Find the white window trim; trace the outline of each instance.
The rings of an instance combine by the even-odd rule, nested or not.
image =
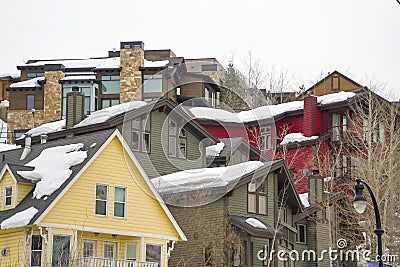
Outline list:
[[[44,241],[40,234],[38,233],[33,233],[30,239],[29,246],[29,260],[28,258],[29,263],[29,267],[31,267],[32,248],[32,240],[34,235],[37,236],[38,236],[42,239],[42,243],[41,258],[41,264],[43,267],[44,252],[43,241]]]
[[[129,260],[127,258],[127,248],[128,244],[136,244],[136,259],[134,260],[139,261],[139,243],[137,242],[126,242],[125,245],[125,260]]]
[[[49,256],[51,257],[51,261],[53,260],[52,255],[53,257],[53,253],[54,237],[57,236],[68,236],[70,237],[70,241],[69,252],[70,258],[72,255],[72,248],[74,241],[73,235],[65,234],[53,234],[52,237],[51,248],[49,245],[50,251],[51,251]]]
[[[161,252],[160,263],[159,267],[165,266],[164,265],[164,244],[154,243],[145,243],[145,248],[147,245],[151,245],[160,246],[161,248]],[[147,260],[147,256],[145,260],[146,262]],[[145,250],[145,254],[146,256],[146,252]]]
[[[106,256],[105,258],[105,245],[106,243],[111,244],[113,244],[115,247],[115,255],[112,256],[115,256],[111,259],[118,259],[118,242],[115,241],[105,240],[103,242],[102,256],[105,260]],[[109,259],[108,257],[107,259]]]
[[[113,218],[120,219],[127,219],[127,210],[128,194],[128,190],[127,186],[118,185],[114,185],[114,192],[113,209]],[[116,188],[124,188],[125,190],[125,196],[124,215],[123,217],[115,216],[115,214],[114,205],[116,201],[115,200],[115,192]],[[117,203],[121,203],[123,202],[119,202]]]
[[[108,217],[109,214],[108,209],[109,211],[109,206],[110,190],[110,186],[108,184],[100,183],[96,183],[95,186],[95,195],[94,212],[95,216],[104,217]],[[96,189],[97,185],[102,185],[107,187],[107,191],[106,208],[106,215],[96,214],[96,204],[97,200],[96,195]]]
[[[93,239],[88,239],[84,238],[86,239],[82,239],[82,258],[84,258],[84,243],[86,242],[90,242],[94,243],[94,256],[93,256],[94,258],[97,257],[98,251],[97,252],[98,248],[97,240]]]
[[[5,186],[3,191],[4,193],[4,197],[3,201],[4,201],[3,203],[4,207],[11,207],[13,203],[12,203],[13,201],[12,196],[13,186]],[[12,200],[11,201],[9,205],[6,204],[7,195],[6,194],[6,190],[9,188],[11,188],[11,195],[8,197]]]

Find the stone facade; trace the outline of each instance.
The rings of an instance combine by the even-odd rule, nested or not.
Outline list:
[[[11,133],[13,133],[15,129],[16,130],[24,130],[31,129],[32,127],[32,114],[31,110],[8,110],[8,139],[8,143],[12,143],[12,138]],[[34,114],[34,127],[36,127],[44,123],[44,114],[43,110],[36,110]]]
[[[60,120],[62,115],[62,86],[59,82],[59,80],[65,77],[64,71],[59,70],[54,71],[45,71],[45,76],[46,82],[44,86],[44,123],[51,122],[51,121]]]
[[[141,88],[142,82],[142,74],[139,67],[144,65],[144,50],[141,48],[122,48],[120,52],[121,67],[120,78],[120,103],[124,103],[138,100],[142,100],[142,92]]]

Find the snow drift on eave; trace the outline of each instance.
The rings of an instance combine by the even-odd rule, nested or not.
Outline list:
[[[17,213],[5,220],[1,223],[1,229],[3,229],[14,228],[28,225],[31,220],[36,214],[38,211],[36,208],[32,207],[29,208],[23,211]]]
[[[245,123],[260,120],[271,118],[287,112],[293,111],[300,110],[304,109],[304,101],[294,101],[275,105],[271,105],[259,107],[252,110],[243,111],[236,113],[220,109],[216,109],[204,107],[196,107],[190,108],[190,112],[198,119],[206,119],[219,121],[223,122],[240,123]],[[322,96],[317,97],[317,102],[319,106],[340,102],[344,101],[355,96],[356,94],[352,92],[340,92],[338,93],[330,94]]]
[[[43,196],[50,195],[55,191],[69,178],[72,173],[71,167],[81,163],[87,158],[87,151],[82,151],[79,149],[84,148],[82,142],[77,144],[72,144],[44,149],[39,156],[24,166],[30,166],[35,168],[31,171],[18,171],[17,174],[21,175],[23,178],[34,181],[38,181],[34,190],[33,197],[39,199]]]
[[[187,170],[178,172],[162,176],[151,180],[156,189],[161,193],[176,193],[208,189],[226,186],[235,182],[239,181],[242,176],[254,171],[263,166],[263,163],[259,161],[249,161],[242,163],[225,167],[206,168]]]

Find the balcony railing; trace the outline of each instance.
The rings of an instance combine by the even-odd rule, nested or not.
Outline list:
[[[82,258],[74,260],[73,266],[78,267],[158,267],[158,263],[154,262],[142,262],[134,260],[111,259],[100,258]]]

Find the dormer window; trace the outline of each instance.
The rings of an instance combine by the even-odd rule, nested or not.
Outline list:
[[[11,206],[12,200],[12,186],[8,186],[4,188],[4,206],[6,207]]]

